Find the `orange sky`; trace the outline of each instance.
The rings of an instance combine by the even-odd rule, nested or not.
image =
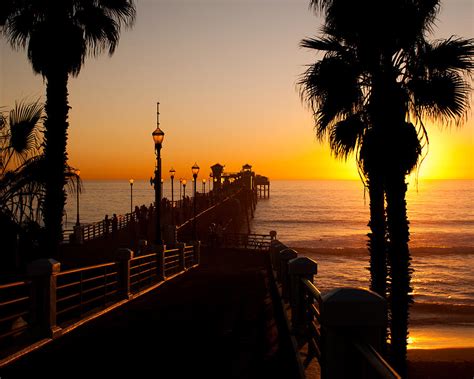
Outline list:
[[[71,165],[80,168],[82,178],[146,178],[151,176],[155,162],[151,134],[156,125],[156,100],[161,102],[161,127],[166,133],[162,153],[164,174],[174,165],[177,177],[190,177],[192,164],[197,161],[207,177],[211,165],[217,162],[225,164],[228,171],[238,170],[245,163],[251,163],[257,172],[275,179],[358,179],[353,157],[346,163],[333,160],[326,146],[321,146],[314,138],[311,114],[301,103],[295,85],[306,64],[317,58],[311,53],[297,47],[301,38],[318,34],[321,21],[309,11],[307,0],[232,0],[221,2],[214,0],[190,0],[158,1],[137,1],[137,22],[132,30],[123,32],[119,46],[114,56],[87,60],[78,78],[71,79],[69,89],[71,110],[68,151]],[[421,169],[421,176],[425,178],[474,178],[473,162],[474,124],[470,121],[461,129],[441,130],[436,126],[429,127],[430,152]],[[33,75],[24,52],[14,52],[0,38],[0,106],[11,106],[17,98],[44,96],[44,84],[41,77]],[[448,37],[454,34],[466,37],[474,36],[472,22],[473,6],[470,0],[444,1],[434,38]]]

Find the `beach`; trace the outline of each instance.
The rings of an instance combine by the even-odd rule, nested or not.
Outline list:
[[[474,376],[474,348],[452,348],[450,349],[410,349],[408,352],[409,366],[409,378],[424,379],[472,379]]]

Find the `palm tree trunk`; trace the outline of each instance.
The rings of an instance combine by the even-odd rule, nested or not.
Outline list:
[[[370,255],[370,265],[371,281],[370,286],[371,290],[386,298],[386,282],[387,278],[386,245],[385,239],[386,224],[384,200],[384,193],[383,182],[380,177],[373,172],[368,172],[368,183],[370,203],[370,221],[368,225],[372,231],[368,235],[369,239],[367,244]]]
[[[406,201],[406,196],[407,186],[405,180],[405,173],[399,169],[390,174],[385,187],[387,204],[387,221],[389,242],[388,247],[389,275],[391,279],[389,300],[391,312],[390,326],[391,352],[393,365],[402,377],[406,377],[406,373],[407,365],[406,361],[409,314],[409,309],[412,302],[412,289],[410,284],[412,271],[411,267],[411,259],[408,246],[409,238],[409,222],[407,218]]]
[[[67,141],[68,115],[69,108],[68,103],[68,94],[67,90],[68,74],[59,70],[51,70],[47,77],[46,101],[45,108],[47,117],[45,123],[45,147],[44,151],[47,170],[45,174],[45,190],[44,209],[43,214],[45,226],[46,238],[44,246],[47,250],[42,252],[48,256],[58,257],[59,243],[62,239],[62,219],[66,198],[64,187],[66,183],[65,176],[65,171],[67,159],[66,145]]]

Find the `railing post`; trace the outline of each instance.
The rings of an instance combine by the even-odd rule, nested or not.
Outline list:
[[[194,249],[193,254],[193,261],[194,265],[199,265],[200,263],[201,242],[202,241],[193,241],[193,245]]]
[[[164,257],[166,246],[164,245],[158,245],[156,246],[157,252],[156,250],[157,260],[158,280],[161,281],[165,280],[165,276]]]
[[[367,378],[361,357],[355,349],[353,342],[368,343],[373,346],[376,350],[381,351],[386,328],[387,312],[386,301],[376,293],[368,290],[357,288],[339,288],[329,292],[322,297],[321,314],[322,342],[322,352],[321,363],[323,379],[332,378],[336,379],[350,377]]]
[[[32,311],[33,317],[33,329],[36,334],[41,337],[46,337],[55,338],[61,335],[61,328],[57,326],[56,318],[57,316],[56,308],[57,304],[57,291],[56,287],[57,283],[57,275],[60,270],[60,263],[53,259],[40,259],[30,263],[27,268],[28,275],[32,278],[33,290],[33,307]]]
[[[134,253],[132,250],[125,248],[119,248],[115,255],[115,259],[118,265],[119,287],[119,295],[121,299],[130,299],[131,295],[130,272],[130,260],[134,257]]]
[[[285,301],[289,301],[290,291],[290,280],[288,270],[288,262],[292,259],[296,258],[298,255],[296,251],[292,249],[285,249],[279,252],[280,257],[281,275],[282,293],[282,297]]]
[[[317,263],[312,259],[305,257],[298,257],[290,260],[288,263],[288,272],[290,277],[291,295],[290,300],[292,324],[292,328],[295,333],[300,335],[305,333],[306,329],[306,322],[307,314],[305,296],[302,281],[303,278],[307,279],[313,282],[313,277],[317,272]]]
[[[179,258],[178,259],[179,270],[180,272],[185,270],[185,250],[186,244],[180,242],[176,244],[176,248],[179,250],[178,253]]]

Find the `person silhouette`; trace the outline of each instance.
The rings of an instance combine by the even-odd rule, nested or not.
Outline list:
[[[112,234],[115,234],[117,232],[118,226],[118,219],[116,214],[114,212],[112,219]]]

